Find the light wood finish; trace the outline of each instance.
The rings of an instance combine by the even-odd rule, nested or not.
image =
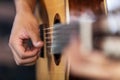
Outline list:
[[[45,57],[43,58],[40,57],[37,62],[36,71],[37,71],[36,76],[37,80],[65,80],[66,76],[65,70],[66,70],[65,61],[62,56],[61,59],[61,60],[59,65],[56,65],[54,59],[54,57],[52,53],[49,54],[50,58],[48,59],[47,55],[48,55],[44,49],[45,55]],[[47,22],[49,27],[52,27],[54,24],[54,18],[56,14],[59,14],[61,23],[65,23],[66,21],[66,17],[65,4],[65,0],[40,0],[40,5],[44,5],[44,10],[46,10],[42,12],[47,12],[47,14],[48,22]],[[41,19],[38,20],[43,22],[39,22],[41,23],[39,24],[46,23],[45,20]],[[37,11],[37,17],[42,18],[38,13]],[[47,46],[45,45],[44,45],[45,47]]]
[[[108,13],[107,4],[107,0],[104,0],[104,4],[105,12],[106,16]]]

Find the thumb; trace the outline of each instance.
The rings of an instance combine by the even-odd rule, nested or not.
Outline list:
[[[40,38],[39,30],[37,31],[30,30],[32,31],[28,31],[30,39],[32,40],[32,43],[34,47],[40,47],[44,44],[43,43]]]

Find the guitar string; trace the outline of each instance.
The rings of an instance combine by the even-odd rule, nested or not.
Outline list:
[[[59,26],[53,26],[45,28],[42,30],[47,30],[57,28],[55,27],[60,28],[62,27],[58,25]],[[70,27],[69,26],[69,28],[70,28]]]
[[[46,37],[45,38],[46,42],[47,46],[48,46],[54,43],[55,42],[57,41],[57,44],[60,44],[67,40],[68,39],[64,39],[63,37],[63,41],[59,41],[56,39],[55,41],[55,38],[53,43],[53,38],[49,36],[48,36]],[[53,37],[55,37],[54,35]],[[53,46],[54,45],[52,45],[52,46]],[[48,44],[49,44],[49,45],[48,45]]]
[[[67,42],[65,41],[69,40],[63,37],[62,40],[62,41],[57,40],[59,39],[54,38],[54,39],[50,37],[49,36],[46,40],[45,38],[46,42],[47,45],[55,43],[58,44],[62,44]]]
[[[50,30],[53,29],[51,30],[55,29],[55,27],[51,27],[49,28],[45,28],[42,30]],[[58,27],[56,28],[60,28],[62,27]],[[69,26],[68,28],[70,28]]]
[[[59,34],[59,36],[64,36],[64,34],[56,33],[56,31],[47,31],[47,32],[45,32],[44,34],[49,34],[52,35],[52,37],[51,36],[47,36],[47,35],[45,37],[46,42],[52,39],[52,37],[56,37]],[[67,32],[64,32],[64,33],[67,33]],[[53,35],[54,34],[54,35]]]
[[[47,28],[45,28],[42,30],[47,30],[52,29],[55,27],[51,27]]]
[[[45,38],[47,46],[46,44],[47,49],[48,48],[52,48],[54,45],[52,40],[53,38],[52,37],[55,37],[56,37],[58,33],[60,34],[60,35],[64,35],[65,34],[61,34],[59,32],[61,31],[60,28],[58,27],[56,28],[59,28],[59,29],[53,29],[56,27],[50,27],[48,28],[41,29],[44,30],[44,34],[46,34]],[[66,30],[70,30],[72,29],[68,29],[71,27],[67,27],[69,28]],[[56,36],[55,35],[53,36],[53,34],[56,34]],[[47,36],[48,33],[49,36]],[[61,43],[56,43],[59,44]],[[51,34],[52,36],[51,38]],[[65,38],[64,40],[66,40]],[[62,42],[61,40],[60,42]],[[54,31],[51,31],[52,30]],[[55,40],[54,39],[54,41],[55,41]],[[49,45],[48,46],[48,44],[49,44]]]
[[[73,29],[70,30],[69,28],[67,31],[60,30],[54,31],[48,31],[43,34],[59,34],[68,33],[72,31]],[[74,29],[74,31],[75,31],[75,30]]]
[[[62,31],[63,30],[54,30],[52,31],[48,31],[43,34],[48,35],[50,35],[48,34],[53,35],[53,34],[56,35],[60,34],[58,35],[63,34]],[[69,30],[74,30],[72,29],[66,29],[68,30],[63,33],[69,33]]]

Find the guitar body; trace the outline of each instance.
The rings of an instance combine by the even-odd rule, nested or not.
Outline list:
[[[72,4],[74,1],[74,0],[40,0],[37,6],[36,11],[36,15],[38,19],[40,25],[44,25],[47,28],[51,28],[55,25],[53,24],[60,23],[68,23],[70,20],[70,13],[69,8],[70,8],[72,9],[70,10],[78,9],[72,5]],[[58,61],[55,57],[56,57],[47,47],[45,31],[43,31],[44,35],[43,33],[44,40],[43,38],[44,43],[44,47],[43,52],[45,52],[41,54],[43,54],[42,57],[40,56],[37,62],[36,69],[36,76],[37,80],[69,80],[69,68],[65,66],[66,62],[63,56],[61,55],[57,55],[57,59],[58,57],[59,59],[59,61],[57,64],[56,61]],[[100,0],[105,4],[106,0]],[[105,10],[106,9],[106,5],[104,5]],[[48,36],[52,38],[52,35],[50,35]],[[71,7],[68,6],[71,4],[71,6]],[[49,30],[52,32],[52,29]],[[76,0],[75,1],[79,1],[80,0]],[[69,3],[69,1],[71,1],[71,3]],[[77,15],[73,15],[71,16],[75,16]],[[77,17],[79,17],[78,15]]]
[[[55,61],[53,53],[45,51],[47,50],[47,49],[45,44],[44,44],[44,57],[39,57],[38,61],[37,62],[36,70],[37,72],[36,74],[37,80],[66,80],[67,74],[66,76],[66,71],[65,71],[66,69],[65,62],[62,56],[60,57],[61,59],[59,65],[56,64]],[[40,4],[39,2],[40,5],[38,7],[40,8],[37,8],[36,13],[38,20],[40,23],[41,24],[46,24],[48,28],[49,27],[52,27],[56,22],[57,19],[57,22],[62,23],[66,23],[66,17],[65,4],[65,0],[40,0]],[[44,39],[44,43],[47,43],[46,42]],[[44,36],[45,38],[45,35]]]

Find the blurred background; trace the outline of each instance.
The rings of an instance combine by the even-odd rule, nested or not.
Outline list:
[[[11,30],[13,21],[14,19],[15,13],[15,9],[14,5],[13,0],[0,0],[0,80],[13,80],[15,79],[15,75],[16,71],[15,73],[16,69],[15,71],[16,67],[15,62],[14,63],[13,57],[8,45],[8,42]]]
[[[34,66],[27,67],[17,66],[16,65],[14,61],[12,53],[8,45],[10,34],[14,19],[15,15],[15,9],[14,0],[0,0],[0,80],[35,80],[35,70]]]
[[[0,0],[0,80],[15,80],[16,74],[16,68],[15,61],[14,63],[13,57],[8,45],[9,38],[13,22],[15,14],[15,10],[14,1],[12,0]]]

